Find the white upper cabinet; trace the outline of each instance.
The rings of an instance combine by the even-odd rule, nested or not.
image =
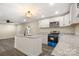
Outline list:
[[[45,20],[40,20],[39,23],[39,27],[41,28],[45,27],[49,27],[49,19],[43,19]]]
[[[70,9],[71,21],[72,24],[77,23],[79,23],[79,3],[76,3],[72,4]]]
[[[66,14],[68,15],[63,16],[63,26],[69,26],[70,24],[71,19],[70,18],[70,14]]]
[[[70,13],[62,16],[61,16],[48,19],[40,20],[39,23],[39,27],[42,28],[46,27],[50,27],[50,22],[59,22],[59,27],[70,26],[71,23],[69,22],[71,22]]]
[[[49,22],[55,22],[56,21],[56,17],[52,18],[50,18]]]
[[[57,19],[59,22],[59,26],[62,27],[63,27],[63,16],[59,16],[61,17],[57,17]]]
[[[50,19],[40,20],[39,22],[39,26],[40,28],[51,27],[49,26],[50,22],[59,22],[59,26],[62,27],[63,25],[63,16],[59,17],[55,17]]]
[[[63,25],[63,16],[58,16],[60,17],[55,17],[50,19],[50,22],[59,22],[59,26],[62,27]]]
[[[61,27],[68,26],[70,25],[71,18],[70,20],[70,14],[67,14],[63,16],[55,17],[50,19],[50,22],[59,22],[59,26]]]

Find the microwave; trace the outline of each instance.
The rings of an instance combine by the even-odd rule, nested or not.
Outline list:
[[[59,27],[59,22],[50,22],[49,25],[50,28],[55,27]]]

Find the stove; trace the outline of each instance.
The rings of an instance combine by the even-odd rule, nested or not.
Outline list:
[[[48,34],[48,46],[56,47],[56,46],[58,42],[59,33],[51,33],[53,34]]]

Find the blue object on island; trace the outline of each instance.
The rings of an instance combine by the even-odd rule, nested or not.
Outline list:
[[[56,47],[57,43],[53,42],[48,42],[48,46]]]
[[[59,33],[54,33],[52,34],[48,34],[48,46],[55,47],[56,47],[57,43],[58,43],[58,39]],[[52,39],[53,37],[53,41]]]

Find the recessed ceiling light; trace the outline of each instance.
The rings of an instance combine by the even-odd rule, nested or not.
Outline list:
[[[26,19],[23,20],[26,21]]]
[[[42,15],[41,18],[44,18],[46,16]]]
[[[53,5],[55,3],[50,2],[49,5]]]
[[[58,11],[56,11],[55,14],[58,14]]]

